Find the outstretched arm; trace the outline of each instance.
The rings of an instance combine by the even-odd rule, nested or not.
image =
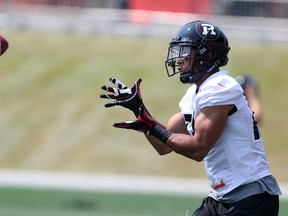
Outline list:
[[[188,134],[185,123],[184,119],[181,112],[174,114],[169,120],[166,127],[158,122],[157,123],[168,130],[174,133],[179,133]],[[165,145],[159,140],[155,137],[146,135],[147,140],[150,142],[150,143],[160,155],[164,155],[169,153],[173,151],[169,146]]]
[[[180,114],[176,114],[170,119],[166,128],[161,125],[150,116],[148,120],[144,118],[140,116],[134,121],[121,122],[113,125],[116,127],[137,130],[151,135],[146,135],[147,139],[160,155],[164,155],[173,151],[196,161],[202,161],[216,142],[220,137],[226,124],[229,112],[233,106],[231,105],[225,105],[221,106],[216,106],[203,108],[202,110],[195,120],[195,126],[194,124],[195,132],[193,136],[187,133],[183,126],[183,119],[180,118]]]
[[[119,81],[115,79],[112,82],[116,84],[119,88],[117,89],[105,86],[101,88],[115,94],[100,95],[104,98],[111,98],[116,100],[110,104],[106,105],[106,107],[117,105],[123,106],[133,111],[137,118],[133,121],[117,122],[112,125],[115,127],[136,130],[136,131],[143,132],[150,143],[157,151],[161,155],[167,154],[173,151],[197,161],[202,161],[216,142],[220,137],[223,131],[227,121],[229,111],[232,109],[233,105],[216,106],[203,108],[195,120],[195,124],[194,127],[195,131],[194,135],[188,134],[183,117],[182,117],[181,113],[177,113],[170,118],[166,127],[155,120],[154,119],[147,110],[142,101],[140,90],[140,84],[141,80],[136,81],[134,85],[131,89],[128,88]],[[139,109],[135,109],[136,106]]]

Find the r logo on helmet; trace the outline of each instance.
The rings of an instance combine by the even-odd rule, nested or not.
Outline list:
[[[203,35],[207,35],[210,30],[210,32],[211,35],[216,35],[216,32],[214,30],[214,26],[209,24],[201,24],[201,25],[203,29],[202,35],[203,33]]]
[[[196,27],[198,34],[202,37],[206,37],[207,40],[216,40],[219,36],[219,32],[217,27],[211,24],[207,23],[198,23],[197,27]]]

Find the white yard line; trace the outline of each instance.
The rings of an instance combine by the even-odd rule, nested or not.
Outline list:
[[[26,170],[8,170],[2,169],[0,172],[0,186],[15,186],[22,187],[45,188],[68,190],[102,191],[115,192],[126,192],[149,193],[175,194],[188,195],[197,195],[204,196],[208,194],[210,190],[209,188],[208,181],[204,179],[180,178],[147,176],[131,175],[100,174],[75,173],[65,172],[28,171]],[[283,194],[280,199],[288,199],[288,184],[280,183],[280,187]]]

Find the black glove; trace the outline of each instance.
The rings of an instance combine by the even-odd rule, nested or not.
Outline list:
[[[113,102],[105,104],[105,107],[111,107],[117,105],[119,105],[129,109],[134,113],[137,118],[138,115],[140,106],[143,105],[140,88],[140,84],[142,80],[141,78],[137,80],[131,88],[129,88],[121,82],[118,80],[114,78],[110,78],[109,80],[119,88],[115,88],[111,87],[105,85],[101,87],[102,89],[112,93],[114,94],[101,94],[100,96],[101,98],[112,99],[116,99]]]
[[[136,120],[134,121],[117,122],[113,124],[114,127],[135,130],[139,132],[144,132],[145,134],[154,136],[164,143],[166,143],[172,132],[169,131],[157,124],[153,118],[149,113],[145,107],[144,105],[141,105],[139,109],[139,114]]]

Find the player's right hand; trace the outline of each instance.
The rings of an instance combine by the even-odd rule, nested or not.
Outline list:
[[[100,88],[113,94],[101,94],[100,97],[102,98],[111,99],[115,99],[114,101],[109,103],[105,104],[105,107],[111,107],[117,105],[122,106],[131,110],[135,115],[137,117],[139,113],[139,108],[143,103],[141,95],[140,86],[140,84],[142,80],[141,78],[137,80],[131,88],[129,88],[124,84],[120,81],[114,78],[110,78],[109,80],[118,87],[116,88],[115,88],[104,85]]]
[[[139,132],[143,132],[147,135],[155,136],[157,138],[162,142],[165,144],[170,136],[171,136],[172,132],[167,130],[163,127],[158,124],[150,114],[143,104],[141,105],[139,109],[139,114],[136,119],[135,121],[132,121],[116,122],[112,125],[117,128],[128,129],[130,129],[135,130]]]

